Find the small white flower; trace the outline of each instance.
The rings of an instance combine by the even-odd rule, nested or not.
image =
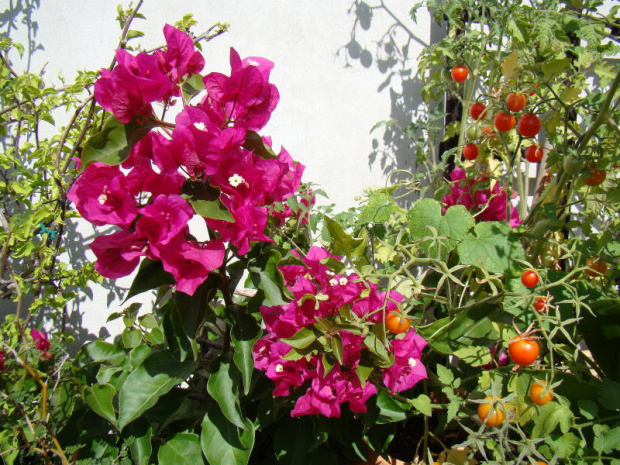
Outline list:
[[[197,122],[193,124],[194,127],[202,131],[206,131],[206,125],[202,122]]]
[[[417,362],[413,357],[408,359],[408,365],[413,368],[414,367],[417,365]]]
[[[104,193],[102,193],[98,198],[98,202],[102,205],[104,205],[107,200],[107,195]]]
[[[245,179],[241,176],[235,173],[228,179],[229,183],[232,187],[237,187],[242,184],[246,183]]]
[[[344,285],[343,286],[347,284],[348,282],[347,278],[345,277],[341,277],[339,280],[340,285]]]
[[[339,283],[338,282],[337,280],[332,278],[329,282],[329,283],[331,286],[335,286]]]
[[[247,62],[250,65],[255,66],[259,66],[259,63],[256,61],[252,59],[248,59]]]
[[[277,366],[276,364],[275,371],[278,373],[282,373],[284,370],[284,368],[282,364],[278,364]]]

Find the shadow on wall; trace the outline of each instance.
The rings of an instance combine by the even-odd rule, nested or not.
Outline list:
[[[39,8],[41,0],[9,0],[9,3],[5,10],[0,12],[0,34],[10,37],[19,30],[26,32],[26,40],[21,44],[25,46],[24,54],[26,59],[25,71],[29,71],[31,62],[32,55],[39,50],[44,50],[43,44],[36,44],[36,36],[38,28],[38,24],[33,18],[33,12]]]
[[[429,18],[421,20],[431,22],[430,37],[422,37],[414,32],[417,25],[408,13],[396,12],[388,2],[381,0],[374,5],[359,0],[355,0],[349,9],[349,13],[354,16],[350,42],[338,49],[338,55],[344,55],[346,66],[356,66],[358,61],[365,69],[375,65],[385,77],[376,92],[389,92],[391,113],[385,119],[394,123],[379,125],[372,132],[377,135],[372,142],[372,148],[368,158],[370,168],[379,167],[391,183],[412,179],[410,173],[417,169],[412,139],[419,139],[423,134],[417,132],[406,134],[404,129],[409,127],[413,121],[426,115],[429,109],[422,99],[421,92],[424,85],[417,75],[417,56],[421,50],[429,45],[427,39],[432,43],[444,37],[445,31]],[[415,200],[411,195],[404,199],[405,204]]]
[[[73,335],[76,350],[87,341],[110,336],[107,327],[90,327],[84,317],[85,311],[97,310],[108,313],[107,309],[112,306],[118,306],[125,294],[126,290],[118,287],[114,281],[105,280],[102,286],[92,282],[88,287],[62,289],[63,292],[76,292],[76,297],[64,308],[42,307],[36,310],[29,325],[32,328],[43,328],[52,332],[62,331]],[[24,46],[24,52],[21,58],[17,56],[10,58],[18,62],[23,72],[30,72],[31,58],[37,51],[44,50],[44,46],[36,41],[38,24],[34,17],[41,4],[41,0],[9,0],[8,5],[0,7],[0,37],[8,37]],[[86,253],[87,246],[94,238],[94,234],[84,227],[85,222],[75,221],[68,221],[63,230],[62,246],[65,250],[58,260],[68,264],[75,269],[80,269],[90,261]],[[0,320],[4,320],[8,315],[15,314],[18,305],[12,300],[13,292],[5,286],[0,288]],[[36,295],[32,293],[23,297],[20,314],[22,318],[27,316],[28,308],[35,302]],[[5,205],[9,217],[23,212],[25,206],[8,202]],[[25,264],[13,263],[15,270],[26,277],[30,274]],[[0,137],[0,144],[3,150],[7,150],[10,136]],[[32,237],[36,242],[39,231],[35,230]]]

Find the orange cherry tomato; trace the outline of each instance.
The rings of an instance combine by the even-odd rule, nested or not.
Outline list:
[[[605,274],[607,267],[607,263],[603,260],[596,258],[589,258],[586,262],[588,269],[586,269],[586,273],[590,276],[594,277],[598,277]]]
[[[517,112],[521,111],[525,107],[527,100],[525,95],[520,93],[509,93],[506,99],[506,103],[509,110],[513,112]]]
[[[544,383],[534,382],[530,389],[529,396],[532,402],[538,405],[543,405],[553,400],[554,397],[551,389],[548,389],[546,393],[543,395],[545,388]]]
[[[388,330],[394,334],[398,334],[406,332],[410,326],[410,320],[400,313],[393,312],[389,312],[386,316],[385,324]]]
[[[508,351],[510,359],[516,364],[522,366],[526,366],[530,365],[536,361],[540,353],[540,349],[538,344],[535,339],[519,336],[510,341]]]
[[[459,83],[464,81],[467,79],[468,75],[468,71],[467,67],[463,66],[457,66],[451,69],[451,76],[454,81]]]
[[[494,124],[496,129],[500,132],[506,132],[511,130],[516,124],[516,120],[514,116],[502,112],[498,112],[494,118]]]
[[[487,426],[494,427],[498,426],[504,422],[505,416],[504,410],[500,407],[496,407],[491,404],[502,399],[500,398],[494,399],[490,396],[488,396],[484,399],[489,403],[480,403],[477,410],[477,414],[480,421],[484,422]]]

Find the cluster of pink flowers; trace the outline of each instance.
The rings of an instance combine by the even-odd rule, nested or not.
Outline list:
[[[302,260],[303,264],[279,266],[287,287],[295,298],[288,304],[261,308],[261,313],[268,333],[256,343],[253,350],[255,367],[263,371],[275,383],[274,396],[291,396],[291,388],[295,390],[304,384],[309,385],[304,392],[296,401],[292,416],[319,414],[329,417],[340,417],[340,404],[348,402],[350,411],[362,413],[366,411],[366,402],[377,390],[374,377],[365,382],[361,381],[356,371],[367,349],[362,327],[383,323],[386,312],[394,311],[404,297],[396,291],[384,292],[379,290],[377,285],[363,282],[357,274],[337,272],[328,264],[340,259],[320,247],[313,247]],[[392,392],[407,390],[423,379],[427,378],[426,369],[420,359],[426,341],[411,328],[406,333],[386,342],[386,351],[395,362],[387,368],[376,368],[384,385]],[[342,349],[341,362],[329,363],[332,368],[326,368],[325,352],[317,349],[302,357],[287,357],[294,348],[282,339],[290,338],[303,328],[312,326],[320,319],[329,319],[339,315],[343,309],[350,309],[360,320],[359,331],[340,329],[329,337],[339,339]]]
[[[0,351],[0,372],[5,370],[5,355],[3,351]]]
[[[467,179],[466,171],[460,167],[456,167],[450,174],[452,182],[450,187],[451,191],[442,200],[444,207],[444,211],[455,205],[462,205],[475,216],[478,221],[506,221],[507,213],[507,205],[509,201],[506,187],[495,182],[491,188],[489,178],[484,178],[477,180]],[[522,221],[516,208],[510,204],[510,226],[514,228],[523,222]]]
[[[52,355],[49,349],[51,345],[48,339],[46,334],[42,331],[37,330],[35,329],[31,329],[30,334],[35,344],[35,348],[41,352],[40,357],[43,358],[48,359],[52,357]]]
[[[151,54],[143,53],[134,56],[124,50],[117,50],[117,65],[112,71],[102,70],[94,92],[96,101],[122,123],[136,122],[154,127],[132,149],[128,158],[118,167],[97,162],[87,166],[67,195],[84,218],[96,225],[114,225],[121,229],[111,234],[97,237],[90,246],[97,258],[96,268],[101,275],[111,278],[126,276],[134,270],[143,256],[162,262],[164,269],[174,276],[177,290],[191,295],[212,270],[222,266],[226,242],[232,244],[240,255],[247,254],[253,241],[272,242],[265,232],[269,217],[269,209],[277,202],[283,202],[298,190],[304,168],[283,149],[276,156],[271,148],[271,140],[256,134],[268,121],[279,100],[278,90],[268,81],[273,62],[257,57],[242,59],[233,48],[230,54],[231,74],[210,73],[203,78],[206,91],[195,105],[185,102],[173,125],[155,119],[152,103],[158,102],[166,107],[174,104],[186,79],[200,72],[204,66],[204,57],[195,49],[192,37],[166,24],[164,31],[167,47]],[[219,202],[230,212],[233,221],[204,217],[210,235],[209,240],[203,243],[192,240],[187,223],[197,214],[187,198],[191,189],[201,191],[208,200]],[[255,150],[257,143],[264,150]]]

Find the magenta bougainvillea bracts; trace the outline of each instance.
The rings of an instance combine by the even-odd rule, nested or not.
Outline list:
[[[211,73],[202,78],[205,90],[188,102],[181,91],[187,79],[201,72],[205,62],[190,36],[167,24],[164,29],[167,46],[153,53],[139,53],[134,56],[124,50],[118,50],[116,56],[117,65],[111,70],[102,70],[94,91],[96,101],[122,123],[136,123],[152,128],[132,148],[128,158],[121,165],[111,166],[98,162],[88,165],[67,194],[85,219],[96,225],[114,225],[120,229],[110,234],[97,237],[90,246],[97,258],[96,269],[105,277],[116,278],[128,275],[137,267],[142,257],[161,261],[163,268],[174,276],[177,290],[191,295],[213,270],[221,266],[224,260],[226,243],[231,244],[239,255],[247,254],[253,242],[272,242],[266,229],[271,220],[275,226],[298,214],[285,205],[274,207],[297,193],[305,166],[294,161],[283,147],[278,154],[273,152],[271,139],[256,134],[268,121],[279,100],[279,92],[268,80],[274,63],[262,58],[254,57],[242,59],[233,48],[230,53],[231,74]],[[197,214],[188,191],[199,189],[220,204],[226,215],[203,216],[210,238],[200,243],[190,235],[188,224]],[[183,104],[173,123],[165,123],[156,117],[155,108],[167,109],[179,101]]]
[[[395,291],[380,291],[377,285],[365,282],[356,273],[346,273],[338,257],[319,247],[312,247],[300,263],[279,266],[287,287],[294,299],[285,305],[260,307],[267,334],[254,345],[253,353],[256,368],[263,371],[275,383],[274,396],[298,395],[291,416],[319,414],[329,417],[340,417],[340,405],[347,402],[352,412],[365,413],[367,400],[377,392],[377,386],[381,383],[392,393],[408,390],[427,376],[426,369],[421,360],[426,341],[411,328],[405,333],[383,342],[372,335],[375,325],[383,326],[386,312],[396,310],[404,296]],[[369,336],[374,344],[381,344],[388,358],[376,363],[367,344]],[[318,341],[296,352],[298,335],[304,333],[306,338],[314,332]]]
[[[475,216],[478,221],[506,221],[507,215],[508,196],[507,187],[496,182],[492,183],[488,178],[482,177],[477,180],[471,179],[467,179],[466,171],[460,167],[456,167],[450,174],[450,178],[452,182],[450,186],[450,193],[445,196],[442,201],[444,205],[444,211],[455,205],[462,205]],[[510,212],[509,223],[511,227],[515,227],[522,223],[522,221],[516,208],[510,203],[509,208]]]

